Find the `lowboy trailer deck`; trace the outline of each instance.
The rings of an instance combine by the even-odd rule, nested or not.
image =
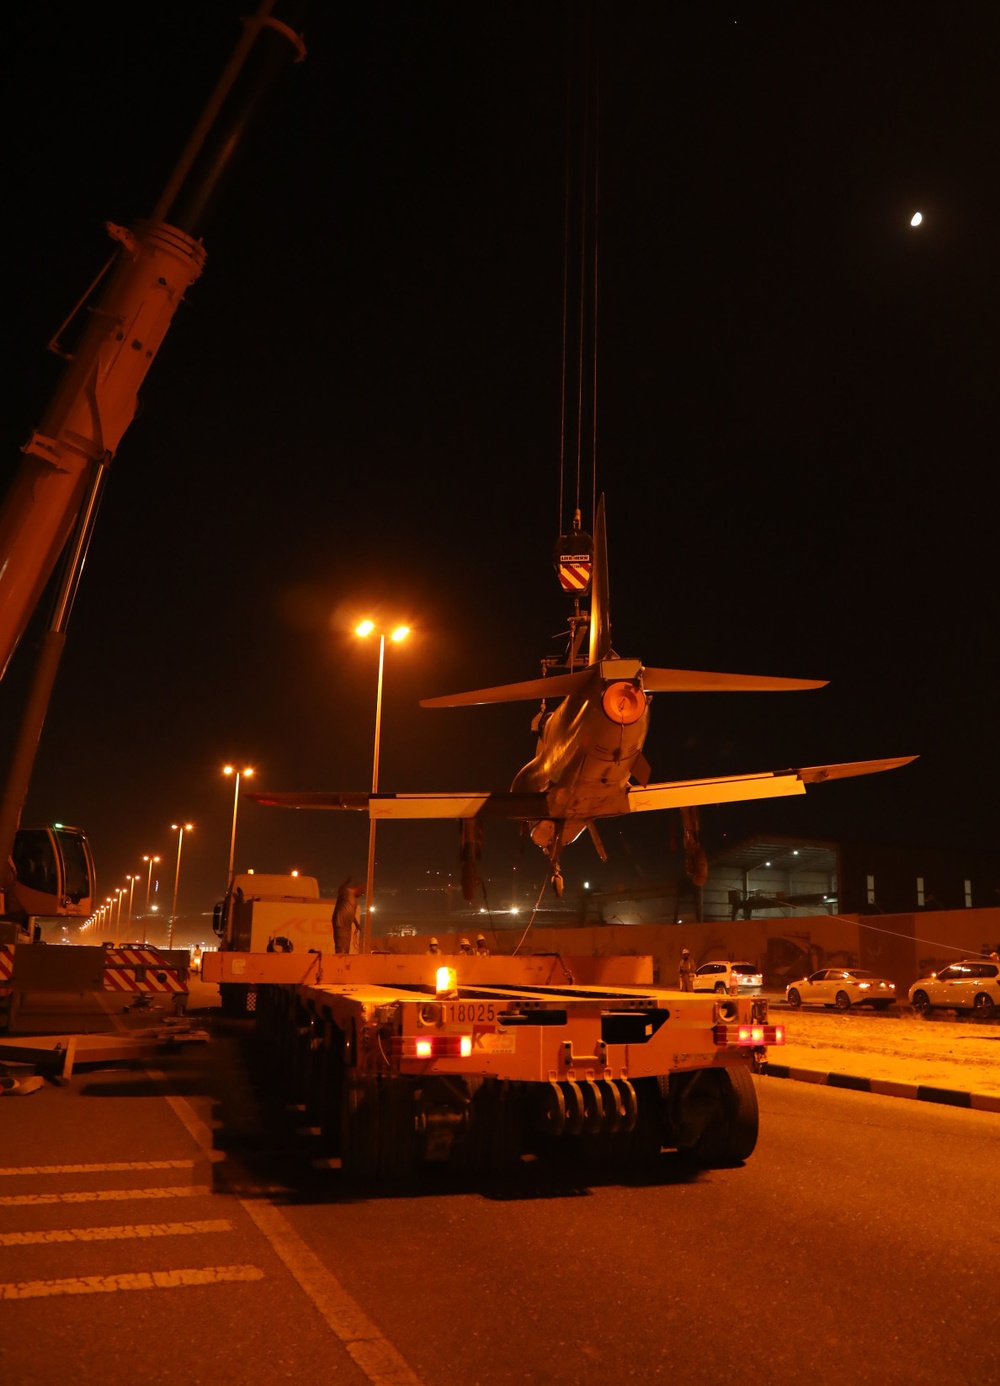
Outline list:
[[[686,993],[653,985],[650,957],[570,957],[557,954],[482,957],[404,954],[272,954],[217,952],[203,958],[204,980],[254,989],[256,1027],[279,1067],[288,1101],[300,1103],[347,1176],[358,1179],[391,1179],[424,1162],[446,1162],[461,1169],[503,1170],[528,1153],[542,1154],[568,1141],[628,1165],[668,1149],[678,1149],[703,1168],[739,1164],[752,1153],[757,1140],[758,1112],[753,1077],[770,1045],[784,1043],[783,1028],[769,1022],[766,999]]]

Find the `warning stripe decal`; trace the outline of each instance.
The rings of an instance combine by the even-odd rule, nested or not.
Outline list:
[[[154,993],[187,994],[188,988],[175,971],[159,969],[154,973],[148,972],[140,978],[134,970],[118,967],[105,969],[104,976],[104,990],[134,993]]]

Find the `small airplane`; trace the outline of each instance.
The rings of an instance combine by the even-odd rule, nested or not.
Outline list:
[[[421,707],[435,708],[542,699],[542,710],[532,725],[539,731],[536,755],[517,773],[508,792],[383,793],[347,792],[251,792],[247,797],[261,804],[281,807],[350,810],[368,813],[372,819],[449,819],[461,822],[462,885],[466,901],[473,902],[485,819],[520,820],[547,857],[554,894],[562,895],[561,850],[587,830],[602,861],[608,859],[596,827],[597,820],[635,812],[681,809],[687,840],[699,806],[802,794],[808,785],[894,769],[917,758],[912,756],[682,781],[650,783],[650,768],[642,752],[650,720],[651,695],[659,692],[796,691],[825,687],[826,681],[647,667],[638,659],[622,659],[613,651],[608,604],[608,572],[604,497],[600,497],[596,515],[589,623],[589,655],[586,667],[520,682],[421,700]],[[551,698],[560,699],[551,712],[546,705]]]

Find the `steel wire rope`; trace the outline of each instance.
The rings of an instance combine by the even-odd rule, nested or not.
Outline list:
[[[544,879],[530,917],[521,937],[512,952],[512,956],[517,954],[525,939],[532,928],[546,888],[547,878]]]

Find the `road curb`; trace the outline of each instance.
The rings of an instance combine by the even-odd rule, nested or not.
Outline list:
[[[762,1075],[894,1097],[991,1112],[1000,1113],[1000,1096],[884,1080],[839,1073],[797,1068],[786,1065],[765,1062],[761,1069]]]

